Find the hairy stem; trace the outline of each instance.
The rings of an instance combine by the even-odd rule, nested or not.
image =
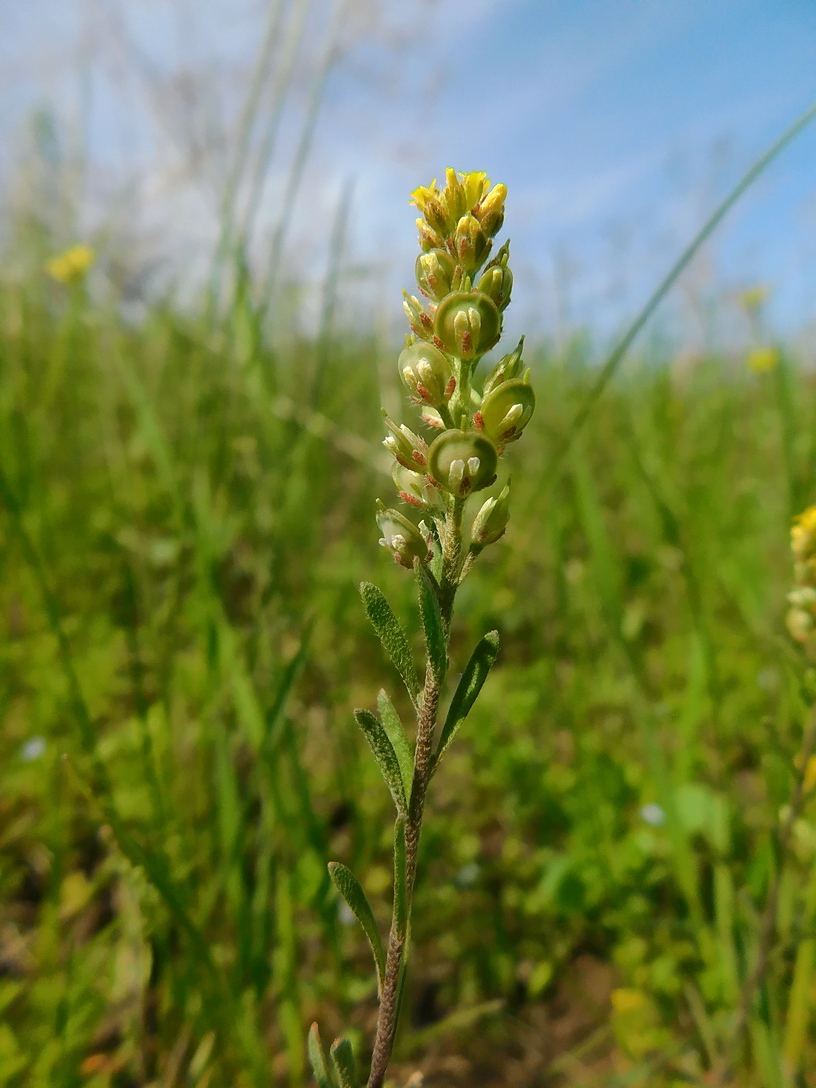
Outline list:
[[[433,767],[433,742],[436,724],[441,687],[429,661],[426,666],[424,687],[417,719],[417,732],[410,806],[405,824],[407,920],[398,919],[395,898],[372,1062],[367,1088],[382,1088],[396,1034],[399,1010],[400,982],[408,947],[408,933],[425,799]],[[448,512],[442,537],[442,569],[438,592],[441,612],[446,631],[449,633],[460,569],[464,499],[454,499]]]

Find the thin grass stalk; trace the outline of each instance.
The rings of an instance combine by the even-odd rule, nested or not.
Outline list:
[[[549,466],[542,479],[542,486],[548,493],[560,475],[567,455],[577,435],[583,428],[598,401],[640,332],[681,275],[730,211],[761,175],[781,153],[816,117],[815,102],[757,159],[706,221],[669,270],[602,365],[589,391],[574,417],[567,433],[552,455]]]
[[[776,862],[761,919],[754,962],[742,988],[733,1023],[711,1082],[714,1088],[724,1085],[731,1077],[756,994],[766,974],[775,939],[782,875],[788,858],[794,825],[800,815],[807,796],[806,779],[810,760],[816,746],[816,707],[812,707],[805,723],[800,750],[796,761],[798,768],[790,801],[778,831],[776,850]]]

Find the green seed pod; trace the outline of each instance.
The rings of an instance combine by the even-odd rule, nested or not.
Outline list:
[[[452,257],[444,249],[434,249],[417,257],[415,268],[417,281],[421,291],[436,302],[440,301],[452,290],[452,283],[456,269],[456,265]]]
[[[452,374],[448,358],[432,344],[417,341],[404,349],[399,356],[398,366],[403,382],[419,403],[436,407],[444,404],[452,392],[451,381]]]
[[[483,389],[483,396],[487,397],[490,392],[504,382],[514,378],[520,369],[524,342],[524,337],[521,337],[516,349],[511,353],[502,357],[485,379]]]
[[[413,569],[413,561],[415,557],[426,563],[431,557],[431,551],[425,537],[417,527],[398,511],[386,508],[379,502],[376,518],[382,536],[379,541],[380,545],[392,551],[395,561],[409,569]]]
[[[383,409],[382,413],[386,425],[391,433],[383,440],[383,444],[399,463],[407,468],[424,472],[426,467],[428,448],[426,443],[412,431],[404,425],[397,425]]]
[[[487,499],[477,514],[474,520],[471,533],[472,543],[480,549],[499,540],[504,535],[509,519],[509,485],[506,485],[497,497],[491,497]]]
[[[476,425],[500,445],[517,440],[532,416],[535,405],[535,394],[531,386],[523,380],[513,380],[500,385],[484,398],[480,411],[475,419]]]
[[[444,350],[462,360],[473,360],[481,356],[496,344],[501,334],[501,316],[493,300],[481,292],[458,291],[447,296],[440,304],[436,312],[434,323],[434,338]]]
[[[392,468],[392,479],[403,501],[421,509],[438,509],[440,505],[439,492],[429,479],[427,475],[407,468],[396,462]]]
[[[480,434],[453,429],[444,432],[433,441],[428,452],[428,471],[434,481],[451,494],[463,498],[472,492],[480,490],[490,485],[495,479],[498,454],[493,443]]]
[[[466,271],[472,272],[480,268],[489,255],[492,244],[482,229],[477,219],[472,215],[468,214],[460,218],[456,226],[454,245],[458,261]]]
[[[509,256],[509,243],[505,242],[496,256],[487,266],[478,283],[477,288],[493,299],[500,311],[504,310],[509,303],[513,284],[513,275],[508,266]]]

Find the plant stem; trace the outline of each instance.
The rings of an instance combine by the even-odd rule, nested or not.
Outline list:
[[[398,1022],[400,983],[407,952],[412,900],[425,799],[433,767],[433,745],[441,686],[429,662],[426,666],[424,687],[417,718],[417,731],[410,805],[405,825],[406,863],[406,906],[405,919],[398,919],[396,894],[394,905],[372,1062],[367,1088],[382,1088],[393,1047]],[[442,537],[442,569],[439,587],[440,608],[446,632],[449,636],[454,602],[459,579],[462,536],[462,516],[465,503],[464,499],[454,499],[448,512]]]
[[[762,918],[756,958],[752,969],[743,986],[733,1026],[711,1083],[716,1088],[725,1084],[732,1073],[738,1047],[749,1016],[756,990],[763,980],[773,946],[776,925],[781,879],[795,822],[801,812],[806,795],[805,785],[808,763],[816,746],[816,707],[812,707],[805,726],[799,757],[799,767],[790,802],[778,832],[778,863],[771,881]]]

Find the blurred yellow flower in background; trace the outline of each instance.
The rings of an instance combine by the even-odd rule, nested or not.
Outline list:
[[[81,280],[95,261],[95,254],[92,248],[85,244],[77,244],[50,259],[45,266],[46,271],[53,279],[65,284],[72,284]]]
[[[610,996],[613,1009],[616,1013],[625,1014],[636,1012],[643,1010],[648,1004],[646,996],[640,991],[632,989],[619,988],[612,991]]]
[[[739,303],[749,314],[758,311],[769,296],[769,290],[767,286],[759,284],[747,289],[741,292],[737,297]]]
[[[769,346],[752,348],[747,357],[748,366],[756,373],[762,373],[772,370],[779,364],[780,358],[780,353],[775,347]]]

